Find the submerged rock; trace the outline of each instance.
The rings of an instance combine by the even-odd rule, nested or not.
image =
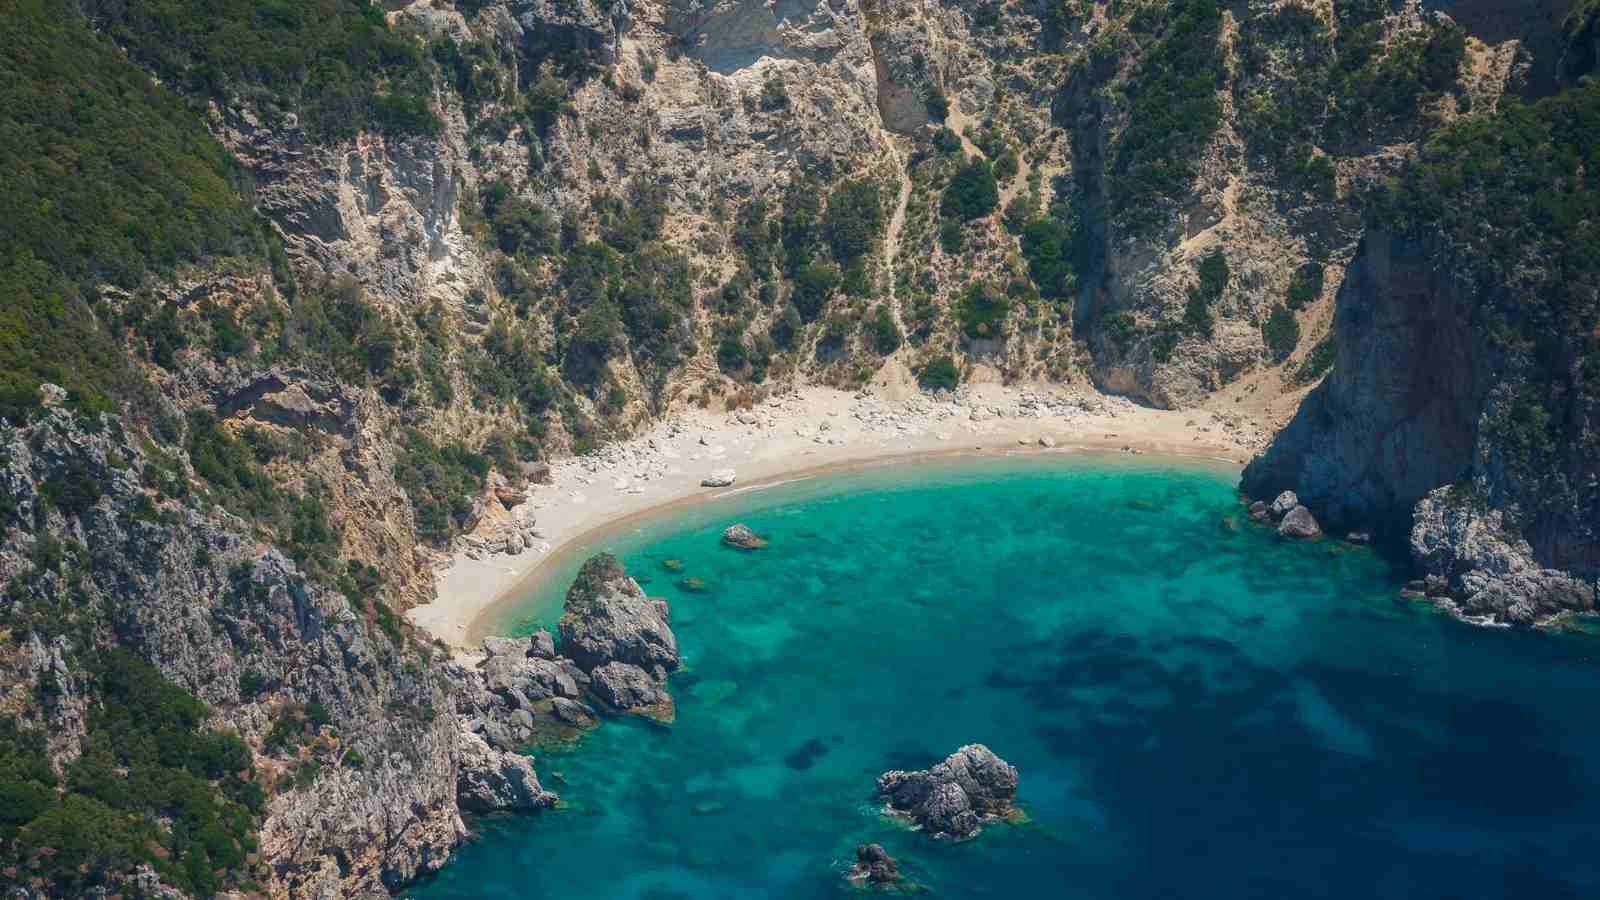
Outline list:
[[[721,539],[723,544],[742,550],[755,550],[764,548],[768,546],[768,541],[762,538],[747,526],[741,523],[729,527],[724,531]]]
[[[895,770],[880,775],[877,781],[878,792],[887,802],[890,811],[910,818],[935,837],[969,838],[977,834],[983,822],[1011,814],[1018,783],[1018,771],[981,744],[972,744],[963,747],[930,769],[910,772]]]
[[[891,884],[899,881],[901,877],[897,862],[881,845],[875,843],[859,845],[856,849],[857,860],[847,875],[847,879],[853,883]]]
[[[1279,524],[1277,531],[1279,536],[1300,539],[1312,539],[1322,536],[1322,531],[1314,516],[1306,507],[1297,505],[1288,511],[1283,517]]]
[[[1264,522],[1268,520],[1269,516],[1269,509],[1267,504],[1263,501],[1257,500],[1248,506],[1248,512],[1251,519],[1256,522]]]

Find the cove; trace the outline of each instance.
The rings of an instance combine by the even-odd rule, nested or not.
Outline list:
[[[589,551],[613,550],[649,593],[669,599],[685,668],[670,679],[678,716],[671,727],[613,718],[572,746],[536,751],[539,777],[565,804],[538,816],[477,821],[478,836],[437,876],[409,891],[410,898],[820,898],[858,895],[842,878],[858,842],[881,842],[929,896],[1117,898],[1588,897],[1600,894],[1600,655],[1592,634],[1479,629],[1395,597],[1401,574],[1373,553],[1332,542],[1289,544],[1247,523],[1234,493],[1235,472],[1138,460],[972,459],[830,476],[702,505],[599,541],[565,562],[572,571]],[[924,768],[967,742],[983,742],[1019,769],[1025,823],[992,825],[969,843],[936,842],[879,815],[873,778],[888,768]],[[561,571],[510,614],[516,633],[554,624],[571,571]],[[746,554],[719,546],[720,530],[737,519],[771,539],[770,549]]]

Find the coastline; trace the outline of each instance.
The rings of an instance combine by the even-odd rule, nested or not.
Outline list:
[[[1205,410],[1159,411],[1078,387],[967,385],[956,397],[937,400],[914,394],[901,400],[822,388],[802,388],[741,411],[690,410],[664,420],[638,436],[592,454],[552,463],[550,484],[531,485],[526,501],[486,516],[472,536],[435,575],[435,600],[406,612],[411,622],[459,652],[469,651],[493,631],[507,609],[536,588],[542,578],[557,570],[568,552],[644,522],[704,503],[843,472],[971,457],[1099,454],[1238,467],[1265,441],[1266,431],[1257,423]],[[486,552],[477,548],[507,530],[531,530],[535,539],[517,553]],[[735,469],[736,483],[727,487],[703,487],[700,481],[723,469]]]

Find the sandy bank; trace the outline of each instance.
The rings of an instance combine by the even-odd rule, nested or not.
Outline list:
[[[490,608],[521,593],[561,549],[596,531],[672,504],[695,502],[802,475],[814,475],[836,468],[924,456],[1026,449],[1042,452],[1120,451],[1244,462],[1267,437],[1256,423],[1203,411],[1162,411],[1064,386],[1006,387],[989,384],[964,388],[959,396],[941,401],[915,395],[898,401],[822,388],[803,388],[747,410],[725,412],[694,411],[666,420],[639,437],[585,457],[553,463],[551,484],[532,487],[528,500],[501,518],[483,523],[473,543],[498,546],[497,532],[509,529],[536,535],[531,545],[516,554],[465,548],[436,574],[436,600],[407,612],[411,621],[451,645],[464,648],[482,638]],[[703,488],[700,481],[726,468],[734,470],[738,481],[730,488]]]

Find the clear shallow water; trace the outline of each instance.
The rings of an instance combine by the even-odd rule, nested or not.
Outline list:
[[[1228,473],[1085,462],[971,461],[841,476],[722,502],[605,542],[652,594],[669,598],[686,670],[672,677],[678,720],[670,727],[612,719],[573,747],[537,754],[536,769],[566,806],[538,816],[480,821],[481,836],[437,877],[409,892],[413,898],[822,898],[854,895],[841,879],[856,843],[879,840],[932,896],[1018,898],[1600,897],[1600,646],[1592,636],[1474,629],[1394,598],[1398,576],[1373,554],[1337,546],[1284,544],[1243,522]],[[993,825],[971,843],[935,842],[881,817],[870,793],[879,771],[926,766],[969,741],[983,742],[1020,769],[1025,825]],[[771,549],[747,555],[718,546],[719,531],[737,518],[772,539]],[[524,607],[521,632],[558,617],[564,576]],[[708,583],[700,593],[674,583],[687,574]]]

